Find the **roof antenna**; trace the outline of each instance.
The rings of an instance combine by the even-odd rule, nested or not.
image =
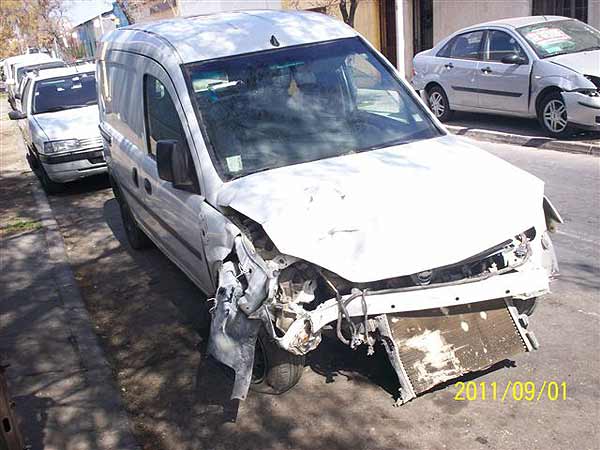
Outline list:
[[[281,45],[275,36],[276,35],[272,35],[270,39],[270,43],[275,47],[279,47]]]

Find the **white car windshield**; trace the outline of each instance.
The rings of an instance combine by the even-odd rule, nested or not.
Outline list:
[[[96,80],[94,72],[74,74],[73,75],[38,81],[35,85],[32,114],[39,114],[58,111],[68,109],[83,107],[97,104]]]
[[[347,39],[262,52],[187,65],[185,69],[190,91],[208,136],[213,160],[224,179],[229,180],[253,173],[274,168],[390,146],[435,137],[441,134],[422,107],[374,53],[358,38]]]
[[[600,49],[600,33],[592,27],[575,20],[564,20],[558,21],[543,22],[516,29],[528,42],[536,52],[540,58],[545,58],[560,55]]]

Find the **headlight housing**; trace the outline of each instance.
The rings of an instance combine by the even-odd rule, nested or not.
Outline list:
[[[59,153],[63,152],[72,151],[78,149],[80,145],[78,139],[68,139],[66,140],[49,141],[44,143],[44,153],[47,154]]]

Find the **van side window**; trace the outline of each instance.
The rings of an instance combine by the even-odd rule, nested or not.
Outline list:
[[[145,75],[144,82],[147,144],[149,154],[156,156],[156,143],[160,140],[178,140],[178,147],[184,149],[189,152],[185,135],[175,106],[165,86],[157,79],[149,75]]]

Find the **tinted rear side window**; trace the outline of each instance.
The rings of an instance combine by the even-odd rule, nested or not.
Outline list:
[[[437,56],[444,57],[450,57],[460,59],[465,59],[476,60],[481,59],[481,51],[484,32],[482,31],[474,31],[476,32],[465,33],[455,37],[447,44],[442,49]]]

